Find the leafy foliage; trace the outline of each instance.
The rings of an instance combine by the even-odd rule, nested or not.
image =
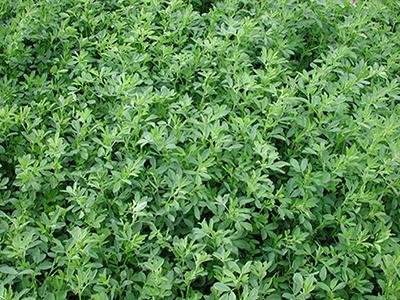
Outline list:
[[[1,0],[0,8],[0,299],[224,299],[397,299],[400,294],[400,167],[400,1],[358,1],[354,8],[349,0],[223,0],[219,1],[153,0]]]

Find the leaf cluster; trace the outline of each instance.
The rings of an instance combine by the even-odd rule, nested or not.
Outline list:
[[[191,299],[222,300],[249,299],[398,299],[400,292],[400,67],[400,1],[358,1],[354,8],[348,0],[222,0],[218,1],[180,0],[0,0],[0,299]]]

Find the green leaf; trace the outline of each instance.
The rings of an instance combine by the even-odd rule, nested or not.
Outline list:
[[[17,275],[18,273],[14,268],[7,266],[4,266],[0,267],[0,273],[12,275]]]
[[[292,158],[291,160],[290,158],[290,163],[296,172],[301,172],[301,169],[299,164],[298,161]]]
[[[319,274],[320,277],[323,282],[325,280],[327,275],[327,271],[325,266],[323,266],[320,271]]]
[[[106,293],[102,292],[100,293],[99,293],[92,295],[91,299],[96,300],[106,300],[110,299],[108,298]]]
[[[295,273],[293,277],[293,292],[294,294],[298,294],[302,288],[303,286],[303,278],[301,274],[299,273]]]
[[[346,285],[346,283],[344,282],[342,282],[340,283],[333,288],[334,291],[343,289]]]
[[[235,294],[232,290],[229,295],[229,298],[227,299],[232,300],[236,300],[237,299]]]
[[[227,292],[231,290],[227,285],[221,282],[218,282],[214,284],[213,287],[220,292]]]

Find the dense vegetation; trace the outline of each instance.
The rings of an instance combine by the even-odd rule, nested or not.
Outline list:
[[[350,0],[216,0],[0,0],[0,299],[226,299],[399,299],[400,289],[400,1],[381,0],[359,1],[353,7]]]

